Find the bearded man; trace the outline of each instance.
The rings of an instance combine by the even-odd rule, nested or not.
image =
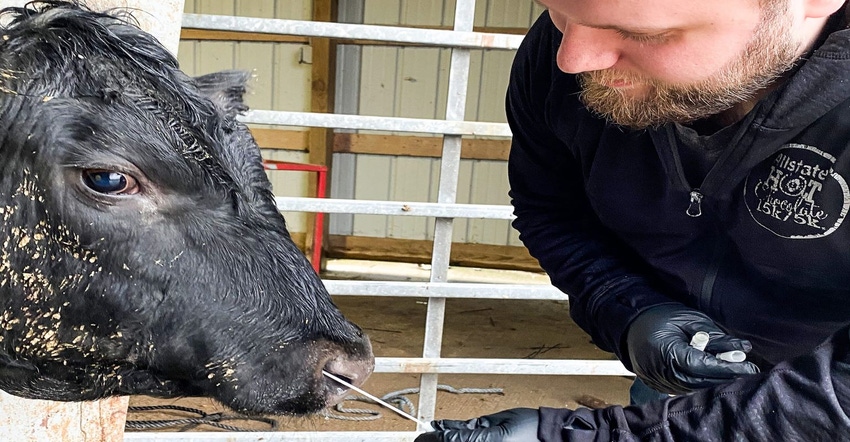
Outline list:
[[[421,436],[417,441],[636,440],[850,440],[850,339],[846,326],[850,321],[850,188],[850,39],[845,0],[539,0],[548,9],[531,28],[515,58],[507,98],[507,115],[514,135],[509,162],[511,193],[520,238],[557,287],[569,295],[571,316],[601,348],[613,352],[638,378],[631,391],[633,406],[600,410],[516,409],[467,421],[436,421],[438,431]],[[697,331],[710,334],[704,350],[689,345]],[[733,352],[747,360],[724,357]]]

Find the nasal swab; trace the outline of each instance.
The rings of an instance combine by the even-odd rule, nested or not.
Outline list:
[[[322,369],[322,374],[337,382],[362,394],[368,398],[404,417],[417,423],[426,431],[433,431],[434,429],[431,425],[420,420],[398,408],[386,402],[363,390],[340,378]]]
[[[739,350],[723,352],[715,355],[716,358],[725,361],[734,363],[746,361],[746,353]],[[695,349],[700,351],[704,351],[709,341],[710,337],[708,333],[700,331],[700,332],[695,333],[691,340],[689,345]]]

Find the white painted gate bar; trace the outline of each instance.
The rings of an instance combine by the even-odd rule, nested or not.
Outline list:
[[[459,30],[456,25],[454,31],[403,27],[305,21],[293,20],[194,14],[183,14],[183,27],[213,30],[252,32],[275,34],[346,39],[356,39],[402,43],[410,43],[451,48],[474,48],[516,50],[524,37],[519,35],[473,32],[471,26]]]
[[[633,376],[618,360],[562,360],[528,359],[518,360],[487,358],[377,358],[375,372],[396,373],[470,374],[482,374],[482,366],[486,366],[486,374],[556,375]]]
[[[432,203],[396,201],[362,200],[296,197],[276,197],[277,208],[283,211],[294,211],[382,215],[401,216],[414,216],[511,220],[514,218],[512,206],[497,205]]]
[[[407,297],[431,297],[477,299],[506,299],[550,300],[563,301],[567,300],[566,295],[550,285],[538,284],[503,284],[481,283],[431,282],[383,281],[343,280],[323,280],[324,285],[332,295]]]
[[[452,51],[449,74],[448,95],[446,107],[446,121],[464,121],[470,59],[470,49],[454,47]],[[455,134],[444,134],[440,168],[437,202],[441,204],[456,204],[461,154],[462,136]],[[440,217],[435,220],[435,230],[429,283],[445,283],[447,279],[450,257],[454,218]],[[446,298],[441,296],[430,296],[428,302],[422,358],[440,358],[445,315]],[[429,422],[434,419],[438,387],[438,373],[422,373],[420,380],[419,403],[417,409],[419,422]],[[475,0],[457,0],[454,21],[454,32],[472,32],[474,18]],[[418,430],[424,430],[418,423]]]
[[[506,123],[455,121],[393,117],[386,117],[283,111],[253,110],[240,117],[240,121],[247,123],[288,126],[301,126],[357,130],[362,129],[388,131],[422,133],[436,133],[448,135],[466,135],[500,137],[509,138],[511,134],[509,127]]]

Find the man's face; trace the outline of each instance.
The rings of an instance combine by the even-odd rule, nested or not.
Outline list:
[[[762,10],[756,0],[713,0],[709,2],[689,2],[684,8],[679,0],[542,0],[549,8],[553,23],[565,34],[558,52],[558,65],[564,72],[577,73],[583,89],[581,97],[588,108],[618,124],[639,128],[671,122],[687,122],[713,115],[750,99],[793,65],[802,46],[790,31],[794,21],[786,11]]]

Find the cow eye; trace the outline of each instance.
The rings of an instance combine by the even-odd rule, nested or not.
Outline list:
[[[83,181],[87,187],[99,193],[110,195],[126,195],[138,193],[138,185],[135,179],[131,176],[120,172],[100,169],[90,169],[82,171],[82,175]]]

